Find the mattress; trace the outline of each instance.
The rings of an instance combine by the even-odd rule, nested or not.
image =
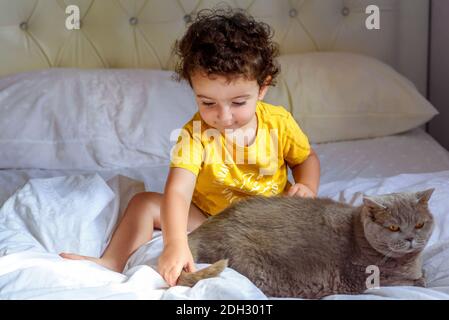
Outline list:
[[[66,248],[74,249],[81,253],[100,255],[109,240],[115,225],[132,195],[143,190],[162,192],[169,166],[156,166],[145,168],[132,168],[91,172],[74,170],[0,170],[0,220],[5,218],[4,212],[9,205],[23,213],[8,217],[8,223],[0,223],[0,299],[273,299],[266,296],[244,276],[229,268],[218,278],[203,280],[193,288],[179,287],[168,288],[155,269],[163,246],[161,232],[155,232],[152,240],[144,245],[131,256],[123,274],[113,272],[87,261],[72,261],[61,259],[58,255],[59,251]],[[368,290],[365,294],[355,296],[337,295],[329,296],[324,299],[449,299],[449,230],[444,229],[449,223],[449,207],[446,200],[449,196],[449,153],[420,128],[404,134],[380,138],[313,145],[321,160],[322,173],[320,195],[355,204],[360,203],[361,193],[374,194],[423,189],[432,187],[437,188],[430,204],[437,226],[424,253],[424,265],[429,281],[429,288],[407,287],[384,287]],[[49,212],[42,216],[38,208],[58,208],[63,211],[73,207],[64,219]],[[75,195],[79,201],[63,202]],[[72,234],[72,240],[63,236],[64,232]],[[197,264],[198,269],[206,265]]]

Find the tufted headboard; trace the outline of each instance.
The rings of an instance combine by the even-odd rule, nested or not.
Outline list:
[[[174,41],[184,33],[186,26],[198,10],[226,2],[232,6],[246,9],[249,13],[273,26],[275,30],[275,39],[280,45],[281,53],[294,53],[314,51],[349,51],[367,54],[381,59],[409,78],[425,94],[427,71],[428,0],[242,0],[226,1],[204,0],[0,0],[0,76],[37,69],[54,67],[109,68],[140,68],[171,69],[175,63],[171,51]],[[79,30],[67,30],[65,23],[67,18],[66,7],[73,4],[80,8],[81,25]],[[380,30],[368,30],[365,26],[367,15],[364,8],[373,4],[380,8]]]

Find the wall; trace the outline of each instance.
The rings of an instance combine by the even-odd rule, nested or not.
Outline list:
[[[442,144],[445,148],[449,150],[449,1],[445,0],[432,0],[431,9],[431,29],[430,58],[429,99],[433,105],[437,108],[440,114],[433,119],[429,125],[429,133]]]

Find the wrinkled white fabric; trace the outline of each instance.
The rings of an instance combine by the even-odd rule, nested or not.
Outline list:
[[[85,255],[100,256],[106,246],[119,215],[123,210],[128,199],[135,193],[143,190],[142,184],[122,176],[113,177],[106,182],[96,174],[30,180],[4,203],[0,210],[0,299],[180,299],[184,298],[199,299],[266,299],[259,289],[242,275],[230,269],[226,270],[221,277],[201,284],[192,289],[179,287],[169,289],[160,275],[151,267],[159,256],[162,247],[161,234],[156,235],[154,240],[139,250],[131,259],[140,263],[130,263],[124,274],[113,272],[91,262],[66,260],[57,255],[61,252],[75,252]],[[112,199],[121,199],[121,205]]]
[[[113,192],[114,198],[128,199],[143,187],[140,182],[121,176],[115,176],[104,182],[98,175],[83,175],[31,180],[8,199],[0,210],[0,218],[3,222],[0,231],[0,281],[0,299],[264,299],[268,298],[244,276],[229,268],[219,277],[202,281],[192,288],[176,286],[168,289],[162,277],[154,270],[163,245],[160,231],[155,233],[153,239],[138,250],[131,256],[123,274],[116,273],[88,261],[73,261],[60,258],[57,253],[68,248],[76,248],[80,253],[98,252],[104,249],[112,231],[111,224],[115,223],[125,203],[110,205],[113,201],[107,202]],[[327,183],[321,187],[322,194],[337,200],[359,204],[363,194],[380,194],[394,192],[423,190],[431,187],[436,189],[430,201],[430,208],[435,217],[436,228],[424,253],[424,268],[427,275],[428,288],[408,287],[384,287],[368,290],[365,294],[352,296],[346,295],[332,295],[325,299],[449,299],[449,229],[449,208],[447,202],[449,195],[449,170],[435,173],[400,175],[388,178],[365,178]],[[63,205],[59,209],[60,215],[48,215],[49,209],[42,209],[42,203],[56,210],[58,203]],[[67,197],[54,197],[55,188]],[[27,205],[28,210],[17,210],[23,203]],[[75,235],[80,238],[74,246],[73,239]],[[70,194],[72,206],[66,206]],[[111,215],[111,220],[105,223],[107,215]],[[199,269],[206,264],[198,264]]]

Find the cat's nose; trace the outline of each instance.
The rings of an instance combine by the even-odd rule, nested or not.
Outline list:
[[[415,239],[413,237],[409,237],[404,240],[411,242]]]

